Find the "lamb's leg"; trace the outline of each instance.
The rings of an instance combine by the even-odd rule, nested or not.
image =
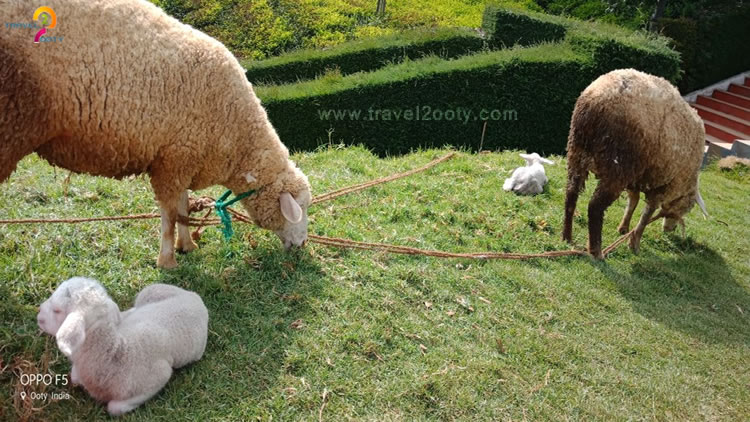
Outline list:
[[[152,397],[157,393],[165,386],[172,374],[172,367],[165,361],[161,361],[155,365],[149,373],[150,377],[146,386],[141,386],[147,392],[125,400],[113,400],[108,402],[107,410],[111,416],[118,416],[128,412],[136,408]]]
[[[80,385],[81,383],[80,376],[79,376],[77,368],[75,364],[74,363],[71,367],[71,371],[70,375],[71,377],[71,381],[73,384]]]
[[[622,190],[616,190],[600,181],[588,206],[588,222],[589,234],[588,247],[589,253],[597,259],[603,259],[601,248],[601,243],[603,219],[605,210],[615,201]]]
[[[157,267],[168,269],[177,267],[177,263],[175,257],[174,245],[175,241],[175,225],[177,218],[177,209],[176,202],[168,203],[164,201],[160,201],[161,223],[161,244],[160,253],[157,259]]]
[[[190,234],[189,226],[182,224],[178,221],[177,246],[177,250],[184,252],[190,252],[198,247],[193,241]],[[178,204],[178,215],[189,217],[188,210],[188,193],[186,189],[181,195]]]
[[[562,234],[562,239],[572,244],[572,234],[573,218],[575,211],[577,202],[579,195],[585,184],[586,174],[577,174],[578,169],[569,168],[568,175],[568,180],[566,192],[565,207],[565,211]]]
[[[635,209],[639,201],[639,192],[630,190],[628,190],[628,200],[625,212],[617,231],[621,234],[626,234],[629,230],[630,222]]]
[[[646,226],[649,222],[653,214],[657,207],[652,205],[651,203],[647,201],[638,224],[635,230],[631,235],[629,242],[629,246],[633,253],[637,254],[639,251],[641,238]]]

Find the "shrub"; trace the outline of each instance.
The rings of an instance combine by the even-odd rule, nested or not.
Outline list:
[[[444,58],[453,58],[483,49],[485,45],[483,38],[474,30],[455,28],[436,29],[412,31],[394,35],[349,42],[326,50],[302,50],[266,60],[245,62],[247,79],[256,84],[281,84],[316,78],[330,69],[336,69],[343,75],[364,71],[371,71],[392,63],[398,63],[407,58],[416,59],[429,55],[438,55]]]
[[[558,41],[564,37],[566,32],[565,26],[560,23],[561,19],[524,10],[520,8],[510,7],[506,5],[490,4],[485,8],[482,25],[493,44],[501,46],[530,45],[546,42]]]
[[[260,86],[256,91],[266,106],[268,114],[282,139],[290,148],[308,150],[328,141],[363,144],[379,154],[404,153],[416,148],[449,145],[474,149],[479,147],[486,122],[483,145],[487,149],[521,148],[547,154],[564,152],[571,113],[581,91],[599,75],[615,69],[633,67],[674,81],[679,75],[679,56],[669,48],[665,39],[629,32],[606,24],[593,24],[553,17],[566,31],[565,40],[557,43],[546,43],[532,47],[483,52],[449,61],[434,57],[392,65],[370,73],[357,73],[346,76],[331,73],[317,80],[277,86]]]

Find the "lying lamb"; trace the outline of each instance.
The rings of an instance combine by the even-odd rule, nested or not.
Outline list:
[[[554,162],[541,157],[536,153],[530,154],[518,154],[527,161],[526,166],[515,169],[510,178],[506,179],[503,185],[505,191],[513,191],[518,194],[527,195],[535,195],[541,193],[548,180],[546,176],[543,164],[553,165]]]
[[[207,337],[208,311],[197,294],[170,285],[156,284],[147,287],[138,294],[134,308],[122,314],[103,288],[95,280],[75,278],[61,284],[52,296],[68,298],[66,309],[56,309],[68,314],[55,333],[59,349],[71,360],[71,381],[84,387],[95,399],[107,403],[107,410],[112,415],[120,415],[134,409],[160,391],[171,377],[173,368],[178,368],[200,359],[204,353]],[[54,325],[41,318],[38,325],[46,332],[54,331]]]
[[[16,30],[1,32],[0,46],[0,184],[9,177],[21,159],[34,151],[52,164],[80,173],[118,178],[147,172],[161,211],[161,249],[156,265],[165,268],[175,267],[175,225],[179,216],[188,214],[188,189],[196,190],[219,184],[238,194],[254,190],[258,192],[241,202],[258,226],[275,231],[286,248],[303,245],[307,238],[307,208],[312,200],[307,177],[290,161],[287,148],[282,144],[237,60],[221,43],[165,14],[162,10],[145,0],[69,0],[54,3],[54,10],[64,23],[47,32],[65,37],[62,42],[34,44],[34,31]],[[3,19],[13,22],[28,22],[38,4],[24,0],[1,0]],[[186,225],[178,224],[177,249],[187,252],[196,248]]]
[[[628,191],[629,199],[625,213],[618,229],[620,233],[628,232],[631,217],[639,199],[639,192],[645,192],[646,205],[636,229],[629,239],[630,248],[637,254],[644,229],[655,211],[661,206],[659,217],[664,216],[663,231],[672,231],[697,201],[705,215],[706,210],[698,189],[698,176],[702,161],[705,136],[703,124],[696,111],[683,100],[676,88],[665,79],[630,69],[613,71],[598,78],[583,91],[576,103],[572,118],[567,147],[568,177],[564,223],[562,238],[568,242],[572,242],[572,222],[578,196],[590,171],[600,180],[588,206],[589,252],[596,258],[602,259],[601,234],[604,212],[624,189]]]

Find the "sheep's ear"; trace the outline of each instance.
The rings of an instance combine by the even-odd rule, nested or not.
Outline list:
[[[705,219],[709,216],[704,202],[701,196],[699,191],[697,191],[696,200],[696,201],[700,208],[704,216]]]
[[[299,223],[302,218],[302,209],[289,192],[283,192],[280,196],[280,203],[282,215],[286,218],[285,219],[292,223]]]
[[[556,164],[552,161],[544,158],[540,158],[541,162],[545,164],[552,165]]]
[[[56,341],[58,346],[62,353],[69,357],[82,345],[85,339],[85,323],[83,315],[78,311],[68,314],[60,327],[56,335]]]

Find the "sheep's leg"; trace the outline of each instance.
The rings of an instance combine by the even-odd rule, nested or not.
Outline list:
[[[588,224],[589,232],[588,247],[589,253],[597,259],[603,259],[601,248],[602,229],[604,213],[607,208],[617,199],[621,190],[614,189],[600,182],[597,187],[589,204],[588,209]]]
[[[651,203],[647,201],[638,224],[635,230],[631,235],[629,241],[629,246],[633,253],[637,254],[639,251],[641,238],[646,226],[649,222],[651,218],[657,207],[652,205]]]
[[[71,379],[70,379],[72,383],[76,385],[80,385],[81,383],[80,376],[78,372],[77,368],[75,364],[74,363],[71,367],[71,371],[70,375]]]
[[[156,362],[156,364],[149,373],[150,377],[147,381],[148,385],[143,386],[144,393],[125,400],[112,400],[107,403],[107,410],[111,416],[118,416],[128,412],[136,408],[152,397],[157,393],[165,386],[172,374],[172,368],[166,361]]]
[[[562,234],[562,239],[572,244],[572,233],[573,219],[576,207],[576,205],[580,192],[583,188],[585,183],[585,175],[575,174],[575,169],[569,169],[567,188],[566,190],[565,211]]]
[[[637,205],[639,201],[639,191],[628,190],[628,200],[625,212],[622,219],[620,224],[618,227],[618,231],[620,234],[624,234],[628,232],[632,216]]]
[[[182,252],[190,252],[198,247],[193,241],[190,234],[189,227],[190,226],[180,223],[178,219],[177,249]],[[186,189],[181,195],[178,204],[178,215],[182,216],[189,217],[188,210],[188,193]]]
[[[177,208],[175,203],[169,204],[159,200],[161,215],[161,244],[160,253],[157,259],[157,267],[168,269],[177,267],[177,263],[175,257],[174,245],[175,239],[175,225],[177,218]]]

